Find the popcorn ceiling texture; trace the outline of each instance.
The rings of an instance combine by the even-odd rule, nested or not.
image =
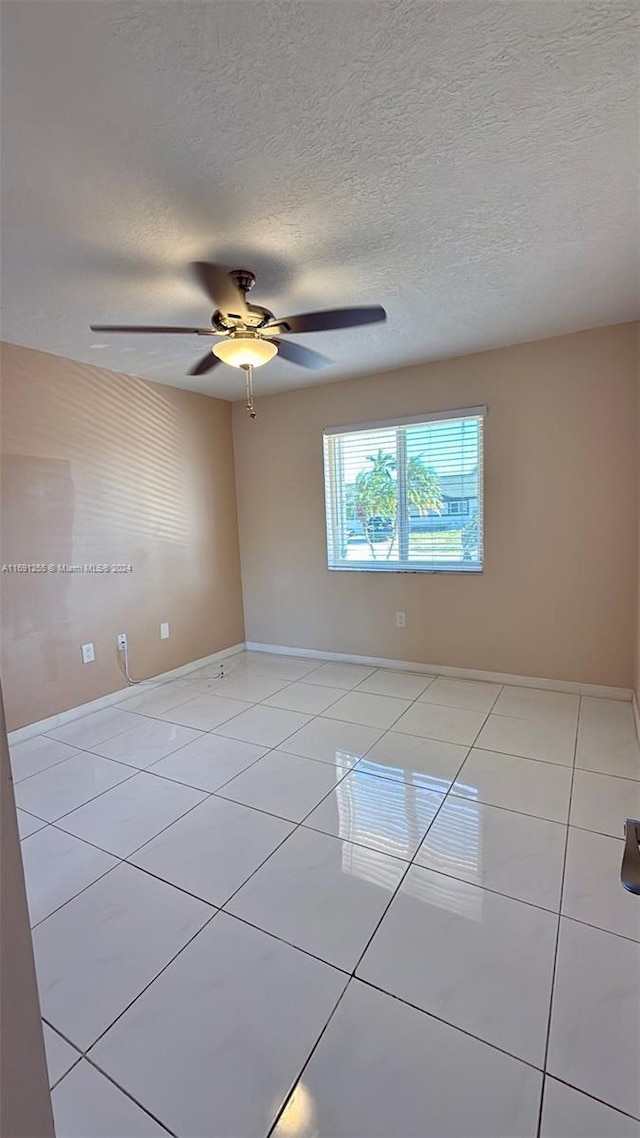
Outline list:
[[[326,306],[380,302],[389,310],[387,326],[299,338],[336,361],[327,373],[309,373],[277,359],[260,372],[260,391],[275,391],[630,319],[638,315],[638,5],[619,0],[388,2],[357,0],[162,3],[9,1],[3,5],[3,331],[4,339],[76,359],[229,398],[240,397],[243,378],[227,368],[194,380],[183,373],[202,352],[201,339],[98,336],[87,329],[90,322],[206,323],[211,312],[187,273],[188,261],[211,257],[258,272],[254,298],[280,314]]]

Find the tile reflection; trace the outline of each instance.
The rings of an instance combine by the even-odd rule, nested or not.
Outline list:
[[[424,840],[422,849],[428,857],[429,868],[444,874],[460,876],[469,882],[481,885],[483,880],[481,812],[480,804],[467,798],[458,800],[449,798],[438,815],[437,824],[431,827]]]
[[[358,763],[358,772],[396,782],[401,782],[409,785],[420,786],[441,794],[446,794],[452,783],[452,778],[439,777],[433,774],[419,773],[399,764],[382,763],[371,757],[366,756]]]
[[[346,841],[372,847],[405,860],[412,858],[442,802],[442,795],[406,783],[389,781],[354,772],[342,780],[333,791],[337,815],[336,834]]]
[[[421,901],[435,905],[448,911],[475,920],[481,920],[483,895],[474,885],[481,885],[483,880],[483,851],[481,817],[482,806],[471,797],[478,792],[474,787],[464,786],[466,798],[458,800],[449,797],[438,815],[437,822],[428,832],[422,844],[421,851],[425,851],[430,869],[437,872],[440,876],[414,875],[405,883],[407,892]],[[455,878],[464,877],[464,882]]]
[[[394,891],[398,885],[400,873],[404,872],[407,866],[401,866],[400,861],[390,862],[377,850],[346,841],[342,841],[341,871],[346,874],[390,892]]]
[[[317,1121],[316,1106],[313,1096],[302,1081],[295,1088],[278,1123],[277,1131],[279,1138],[319,1138],[319,1131]]]

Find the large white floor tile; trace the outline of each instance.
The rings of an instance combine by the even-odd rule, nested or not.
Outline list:
[[[318,717],[286,740],[286,744],[281,749],[294,754],[339,766],[349,768],[353,767],[361,756],[365,754],[382,735],[380,729]]]
[[[315,807],[346,773],[345,768],[337,768],[280,751],[271,751],[252,766],[226,784],[219,792],[221,796],[298,823]]]
[[[540,721],[559,724],[567,724],[575,727],[580,705],[580,699],[578,695],[517,686],[505,686],[493,708],[493,713],[509,717],[520,718],[531,721]]]
[[[16,812],[20,840],[23,840],[45,827],[47,823],[40,819],[18,808]]]
[[[640,1119],[640,944],[562,917],[561,923],[547,1069],[548,1073]]]
[[[141,771],[131,779],[81,807],[61,820],[59,824],[65,830],[122,858],[126,857],[204,799],[204,792]]]
[[[433,676],[417,673],[393,671],[388,669],[378,669],[359,684],[357,690],[374,694],[412,700],[417,699],[434,680]]]
[[[627,818],[640,818],[640,783],[636,781],[582,770],[575,768],[570,817],[571,825],[620,838],[624,837],[624,823]]]
[[[469,748],[456,744],[437,741],[393,731],[389,731],[371,748],[358,764],[359,771],[444,792],[450,788],[468,752]]]
[[[573,766],[576,727],[575,722],[565,723],[551,723],[541,720],[528,720],[491,714],[476,741],[477,747],[532,759],[570,766]]]
[[[347,977],[327,965],[221,912],[113,1027],[91,1052],[98,1064],[176,1134],[184,1138],[265,1138],[301,1067],[325,1025],[343,989]]]
[[[14,783],[18,782],[53,766],[67,758],[71,758],[78,754],[77,749],[59,741],[43,736],[36,736],[11,746],[10,753],[12,774]]]
[[[217,695],[200,694],[181,704],[160,714],[159,718],[172,723],[181,724],[202,731],[209,731],[239,715],[251,706],[249,703]]]
[[[139,716],[139,725],[111,739],[92,747],[93,752],[142,769],[147,768],[153,763],[200,737],[200,733],[193,729],[158,719]]]
[[[358,975],[379,987],[496,1046],[539,1067],[543,1063],[556,940],[557,918],[549,912],[413,865],[406,876],[358,969]]]
[[[83,1051],[100,1035],[212,915],[211,907],[127,864],[122,863],[36,927],[33,938],[42,1015]]]
[[[562,910],[564,915],[614,933],[640,941],[640,903],[637,896],[630,893],[621,886],[620,877],[621,864],[625,841],[571,827],[569,833]]]
[[[344,695],[344,689],[327,687],[310,683],[298,682],[287,685],[271,696],[263,700],[266,705],[304,713],[308,715],[318,715]]]
[[[582,701],[577,745],[576,766],[580,768],[633,779],[640,780],[640,752],[636,735],[632,704],[628,702],[585,697]]]
[[[286,686],[287,681],[268,675],[263,675],[248,672],[241,674],[231,673],[218,682],[218,693],[223,696],[250,702],[259,702],[266,699]]]
[[[343,663],[328,662],[319,665],[310,673],[310,683],[345,689],[354,688],[375,671],[373,667]]]
[[[420,697],[421,701],[487,713],[491,710],[501,690],[501,685],[487,682],[462,680],[446,677],[438,677]]]
[[[299,1082],[295,1087],[274,1133],[274,1138],[442,1138],[535,1138],[541,1085],[541,1073],[454,1029],[355,980],[351,983]]]
[[[566,833],[565,826],[459,797],[449,796],[415,856],[416,864],[557,912],[559,908]]]
[[[49,826],[23,841],[22,854],[31,926],[35,925],[118,864],[117,859],[53,826]]]
[[[361,724],[365,726],[378,727],[385,729],[391,727],[411,705],[410,701],[386,696],[381,696],[360,691],[350,691],[326,710],[324,716],[334,719]]]
[[[52,1096],[56,1138],[166,1138],[167,1131],[86,1060],[82,1060],[62,1081],[54,1090]]]
[[[89,749],[93,746],[117,735],[138,724],[139,720],[134,714],[116,707],[109,707],[92,713],[59,727],[46,732],[46,736],[58,740],[81,749]]]
[[[18,784],[15,788],[16,805],[48,821],[54,821],[118,784],[136,775],[133,768],[90,753],[80,752],[75,757],[68,759]]]
[[[418,700],[395,724],[395,730],[417,736],[471,746],[476,738],[486,717],[486,713],[427,703]]]
[[[566,823],[568,818],[571,784],[571,768],[478,749],[474,749],[470,753],[460,771],[452,790],[455,795],[558,822]]]
[[[408,861],[412,858],[443,801],[443,795],[422,787],[375,777],[353,771],[344,778],[305,820],[304,825],[343,839]]]
[[[292,823],[217,797],[208,799],[159,835],[130,858],[133,863],[155,875],[215,905],[222,906],[287,836],[293,829]]]
[[[544,1100],[540,1138],[640,1138],[640,1124],[629,1117],[548,1076],[545,1081]]]
[[[43,1034],[50,1087],[57,1083],[81,1058],[81,1054],[47,1024],[43,1023]]]
[[[206,733],[196,740],[153,765],[152,773],[209,792],[215,791],[259,759],[266,753],[266,749],[253,744],[225,738],[213,733]]]
[[[337,967],[350,971],[354,968],[406,869],[406,864],[395,858],[313,831],[300,828],[290,836],[235,896],[227,906],[230,912]]]
[[[251,707],[235,718],[219,727],[216,733],[224,736],[267,747],[276,747],[308,723],[310,716],[261,704]]]

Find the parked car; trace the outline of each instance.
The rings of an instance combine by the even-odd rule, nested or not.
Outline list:
[[[369,541],[373,543],[387,541],[393,536],[393,523],[391,519],[386,519],[380,516],[371,516],[367,522],[367,534]]]

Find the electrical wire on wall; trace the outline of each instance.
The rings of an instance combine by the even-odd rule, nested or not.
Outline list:
[[[132,677],[130,673],[128,650],[128,642],[125,634],[118,635],[118,649],[126,682],[128,686],[135,686],[146,683],[157,684],[161,682],[155,677],[148,678],[143,680],[137,680]],[[218,666],[219,669],[217,674],[208,678],[212,680],[220,680],[229,674],[229,672],[234,670],[234,665],[222,660]]]

